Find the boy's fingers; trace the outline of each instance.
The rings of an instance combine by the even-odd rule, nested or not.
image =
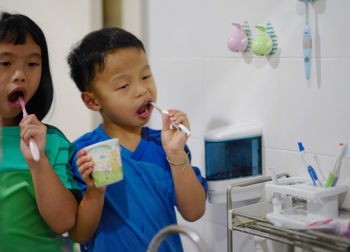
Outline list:
[[[78,159],[82,156],[87,154],[86,150],[85,149],[81,149],[80,151],[79,149],[78,156],[77,154]]]
[[[94,168],[89,167],[91,168],[87,168],[83,174],[84,175],[82,175],[85,182],[89,182],[87,181],[91,180],[91,176],[93,169]]]
[[[171,117],[174,123],[178,124],[183,123],[187,121],[188,121],[187,115],[184,112],[176,110],[172,110],[171,113],[172,117]]]
[[[170,120],[168,115],[164,114],[162,114],[162,130],[169,130],[170,128]]]
[[[93,167],[93,161],[91,161],[83,163],[81,166],[80,165],[78,169],[79,173],[83,174],[87,172],[88,169],[91,169],[92,171]]]
[[[82,166],[83,164],[88,162],[92,161],[91,156],[84,155],[77,159],[76,164],[78,167]]]

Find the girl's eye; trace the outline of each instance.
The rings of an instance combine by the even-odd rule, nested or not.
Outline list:
[[[32,63],[28,63],[28,66],[32,67],[39,66],[39,64],[34,62],[30,62]]]
[[[145,80],[151,77],[151,74],[143,77],[141,78],[144,80]]]
[[[0,65],[3,66],[9,66],[12,64],[9,62],[0,62]]]

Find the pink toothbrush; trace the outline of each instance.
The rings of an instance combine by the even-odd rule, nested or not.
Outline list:
[[[29,146],[32,156],[35,161],[39,161],[40,157],[40,155],[38,147],[34,139],[32,138],[30,138],[29,142]],[[21,107],[23,113],[23,117],[27,117],[28,115],[25,106],[25,102],[22,96],[19,96],[19,103]]]

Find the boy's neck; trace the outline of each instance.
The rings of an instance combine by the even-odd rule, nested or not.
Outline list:
[[[135,128],[131,128],[121,127],[119,125],[113,124],[109,124],[104,122],[103,124],[102,122],[102,127],[106,134],[107,134],[112,138],[118,138],[121,145],[131,151],[135,151],[141,139],[142,127]]]

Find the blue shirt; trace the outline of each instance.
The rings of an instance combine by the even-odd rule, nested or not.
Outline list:
[[[164,150],[161,143],[160,131],[144,127],[142,130],[142,139],[134,152],[127,149],[122,146],[121,155],[123,169],[124,179],[117,183],[107,186],[101,220],[95,234],[87,244],[83,247],[90,251],[102,252],[115,251],[120,251],[145,252],[152,238],[164,227],[177,223],[174,206],[176,205],[175,191],[170,167],[166,159]],[[101,125],[93,131],[84,135],[74,142],[77,151],[89,145],[106,140],[111,139],[103,130]],[[182,245],[179,235],[172,235],[163,241],[158,251],[183,251]],[[86,187],[83,181],[76,165],[77,154],[76,153],[73,162],[73,170],[79,184],[84,191]],[[193,167],[198,178],[206,191],[206,184],[197,167]],[[189,151],[186,145],[185,150]]]

